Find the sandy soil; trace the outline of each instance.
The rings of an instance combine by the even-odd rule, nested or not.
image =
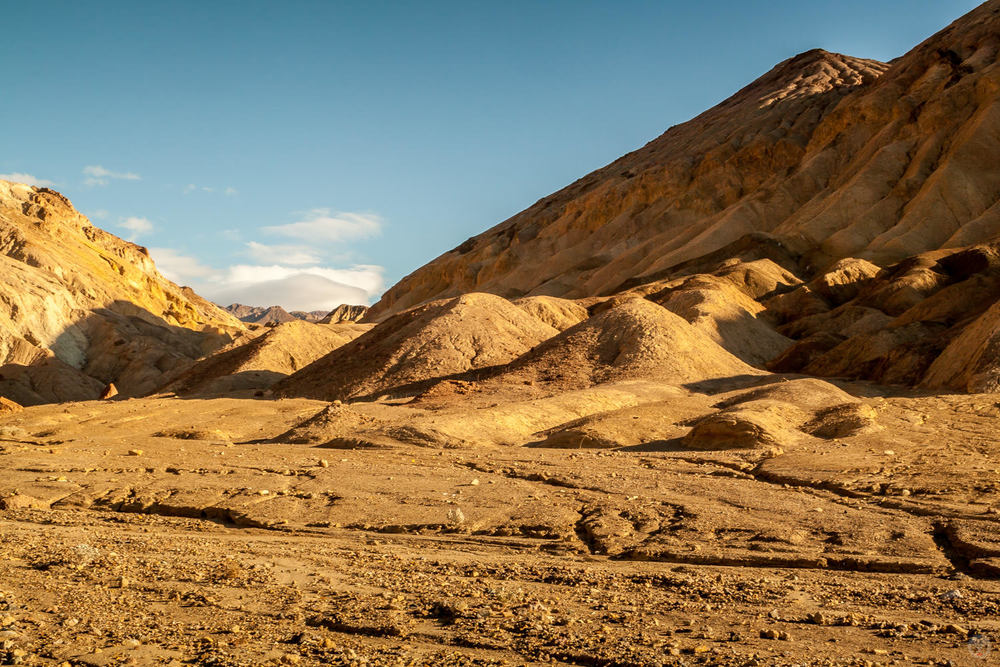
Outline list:
[[[342,438],[299,445],[268,441],[328,407],[321,401],[157,398],[41,406],[2,418],[0,432],[0,663],[93,665],[142,664],[258,665],[263,664],[558,664],[591,665],[994,664],[1000,647],[1000,471],[995,427],[1000,410],[994,396],[869,397],[880,426],[845,438],[810,438],[781,452],[756,450],[691,451],[672,437],[609,449],[558,449],[477,442],[463,448],[417,445],[386,439],[355,450]],[[352,424],[458,423],[485,424],[504,416],[504,404],[453,398],[440,404],[359,403],[332,411]],[[654,413],[669,426],[736,394],[686,394],[670,400],[622,387],[637,397],[623,406],[602,404],[592,425],[613,441],[628,418],[647,425]]]

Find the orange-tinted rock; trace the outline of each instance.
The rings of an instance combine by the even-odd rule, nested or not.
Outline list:
[[[19,412],[24,409],[20,404],[4,397],[0,397],[0,413],[12,413]]]
[[[192,364],[193,360],[231,341],[245,327],[216,306],[161,277],[145,249],[96,228],[61,195],[48,189],[0,180],[0,291],[5,295],[0,307],[0,392],[24,405],[56,401],[97,399],[112,378],[122,391],[133,396],[153,389],[168,374]]]

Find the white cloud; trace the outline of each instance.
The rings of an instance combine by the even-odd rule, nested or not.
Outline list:
[[[236,188],[232,187],[226,187],[224,190],[224,194],[227,196],[234,196],[238,194],[239,192]]]
[[[49,180],[38,178],[30,174],[17,172],[0,175],[0,179],[29,185],[39,187],[51,187],[55,185],[55,183]]]
[[[174,282],[191,286],[197,293],[223,306],[235,303],[261,306],[280,305],[288,310],[329,310],[343,303],[367,304],[380,295],[384,286],[383,267],[371,265],[357,265],[344,269],[316,266],[305,267],[274,264],[264,265],[239,264],[223,269],[215,269],[169,248],[151,248],[150,252],[161,273]]]
[[[86,177],[83,183],[88,186],[104,186],[109,184],[110,180],[142,180],[138,174],[131,172],[115,172],[107,169],[99,165],[88,165],[83,168],[82,172]]]
[[[206,296],[222,306],[237,303],[262,306],[280,305],[287,310],[331,310],[341,304],[368,304],[376,293],[364,287],[334,280],[311,269],[289,269],[285,267],[243,267],[252,269],[265,268],[281,268],[289,270],[286,275],[268,280],[224,284],[205,292]],[[369,282],[364,272],[357,276],[346,276],[360,278],[362,282]],[[349,274],[352,270],[348,269],[339,272]]]
[[[382,267],[373,265],[356,265],[346,269],[338,269],[322,267],[289,267],[278,265],[235,265],[228,268],[225,281],[234,285],[248,285],[263,282],[270,282],[288,279],[304,273],[319,276],[332,282],[339,283],[358,288],[371,295],[381,291],[383,284]]]
[[[101,220],[107,219],[109,216],[109,211],[105,209],[97,209],[88,214],[89,218]]]
[[[168,248],[154,248],[150,251],[163,275],[176,282],[188,285],[201,295],[223,306],[235,303],[258,306],[279,305],[289,310],[329,310],[343,303],[370,304],[384,289],[383,267],[374,265],[355,265],[344,268],[324,266],[326,262],[350,262],[351,252],[342,252],[333,257],[331,244],[372,237],[380,232],[383,220],[374,213],[332,212],[328,209],[312,209],[296,222],[261,228],[265,233],[286,237],[291,242],[268,244],[252,240],[242,242],[240,229],[225,229],[217,232],[221,237],[242,245],[242,253],[254,262],[217,269]],[[211,190],[190,183],[181,190],[186,193]],[[228,195],[235,194],[234,188],[216,190]]]
[[[140,236],[151,232],[155,229],[153,222],[146,218],[142,217],[127,217],[117,225],[132,232],[128,239],[131,241],[136,239]]]
[[[204,279],[213,279],[219,276],[215,269],[202,264],[195,258],[183,255],[170,248],[150,248],[149,250],[160,273],[172,281],[181,284],[187,284]]]
[[[382,221],[379,216],[371,213],[359,213],[345,212],[331,213],[330,209],[313,209],[307,213],[303,220],[283,225],[263,227],[264,232],[305,240],[311,243],[333,243],[376,236],[381,230]]]
[[[246,244],[247,254],[257,261],[299,266],[304,265],[315,265],[321,263],[321,258],[315,249],[306,246],[294,245],[266,245],[251,241]]]

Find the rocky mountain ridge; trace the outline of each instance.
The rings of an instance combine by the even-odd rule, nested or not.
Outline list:
[[[227,306],[223,309],[244,323],[252,324],[277,324],[299,320],[313,323],[320,322],[325,323],[352,322],[360,320],[367,311],[367,307],[343,304],[330,311],[287,311],[280,306],[274,305],[269,307],[251,306],[236,303]]]

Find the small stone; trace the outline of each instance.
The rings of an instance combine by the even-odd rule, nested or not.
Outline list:
[[[128,451],[128,455],[133,456],[142,456],[143,454],[143,450],[139,449],[131,449]]]
[[[323,468],[328,468],[329,466],[329,462],[325,459],[320,459],[318,465]]]
[[[118,391],[114,383],[109,383],[104,389],[100,397],[101,400],[107,400],[112,398],[118,395]]]
[[[265,489],[262,489],[257,492],[257,494],[262,496],[266,496],[270,495],[270,491]]]
[[[475,486],[479,485],[480,483],[478,479],[473,479],[470,483],[470,485]]]
[[[949,634],[953,634],[957,635],[964,636],[968,634],[968,630],[959,625],[953,624],[947,624],[942,628],[942,632]]]
[[[889,456],[895,456],[896,452],[895,454],[894,450],[885,450],[883,453],[884,455]]]

